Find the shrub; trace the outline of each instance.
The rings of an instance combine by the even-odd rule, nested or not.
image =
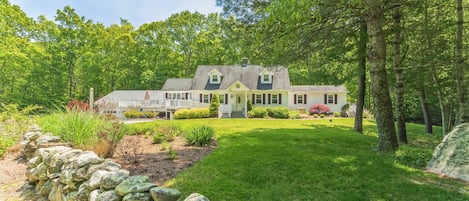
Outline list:
[[[159,112],[150,111],[147,111],[143,112],[145,117],[150,118],[156,118],[159,114]]]
[[[209,126],[199,126],[201,127],[196,127],[191,129],[185,136],[186,141],[188,145],[191,145],[202,146],[210,144],[215,133],[213,128]]]
[[[181,109],[176,111],[174,115],[174,118],[177,119],[188,119],[201,118],[205,118],[209,117],[209,109],[207,108],[196,108],[192,109]]]
[[[267,108],[263,107],[257,107],[253,108],[249,113],[248,111],[248,116],[252,118],[263,118],[268,117],[268,112]]]
[[[323,104],[315,104],[311,106],[309,112],[310,110],[310,114],[322,114],[330,112],[330,110],[328,106]]]
[[[91,109],[89,103],[88,103],[85,101],[80,101],[75,99],[73,100],[68,101],[67,106],[68,109],[71,110],[87,111]]]
[[[313,118],[318,118],[318,114],[313,114]]]
[[[433,150],[429,149],[423,149],[414,147],[407,145],[400,145],[398,150],[396,152],[394,157],[396,162],[412,167],[417,168],[424,168],[427,164],[427,162],[431,159]]]
[[[165,124],[155,128],[153,131],[153,143],[158,144],[164,142],[168,142],[173,141],[175,137],[181,134],[181,130],[180,127],[177,126],[172,124]]]
[[[144,115],[143,114],[143,113],[139,111],[132,109],[124,112],[124,116],[127,118],[139,118]]]
[[[291,110],[293,111],[289,111],[289,118],[292,119],[300,119],[301,117],[300,113],[296,110]]]
[[[218,94],[214,93],[216,94],[213,94],[211,102],[209,108],[209,117],[218,117],[218,111],[220,106],[220,102],[219,99]]]
[[[324,118],[325,116],[325,114],[320,114],[320,118]]]
[[[269,107],[267,108],[268,114],[268,116],[274,118],[280,118],[285,119],[289,117],[289,111],[287,107]]]
[[[334,112],[333,115],[335,117],[340,117],[341,115],[341,113],[339,112]]]
[[[248,113],[250,111],[252,111],[253,107],[253,106],[250,100],[247,100],[247,109]]]

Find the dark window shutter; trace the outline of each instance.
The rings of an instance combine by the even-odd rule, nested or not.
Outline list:
[[[255,102],[255,94],[252,94],[252,103],[254,106]]]
[[[199,98],[199,102],[202,103],[203,101],[203,94],[198,94],[200,95]]]
[[[278,104],[282,104],[282,94],[279,94],[278,97]]]
[[[307,104],[307,94],[304,94],[304,97],[303,104]]]
[[[266,104],[266,94],[263,94],[262,99],[263,104]]]
[[[228,104],[228,94],[225,94],[225,100],[224,98],[225,104]]]
[[[185,99],[188,100],[189,98],[189,93],[185,93]]]
[[[294,104],[297,104],[297,95],[295,93],[294,98]]]
[[[271,104],[271,94],[268,94],[268,104]]]
[[[211,103],[212,102],[213,94],[210,94],[209,99],[209,103]]]
[[[337,104],[338,100],[338,95],[336,93],[334,96],[334,103]]]
[[[324,104],[327,104],[327,94],[324,94]]]
[[[165,98],[168,99],[168,93],[166,91],[165,96]]]

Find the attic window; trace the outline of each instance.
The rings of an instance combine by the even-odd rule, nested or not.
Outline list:
[[[208,74],[210,77],[209,81],[211,85],[212,84],[220,84],[221,82],[221,76],[222,76],[220,72],[215,69],[213,70]]]
[[[261,76],[261,83],[264,84],[271,84],[272,82],[272,74],[270,72],[266,71],[267,72],[263,72],[260,76]]]
[[[218,83],[219,82],[219,78],[218,75],[212,75],[212,80],[211,78],[212,83]]]

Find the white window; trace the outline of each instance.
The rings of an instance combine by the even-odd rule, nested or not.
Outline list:
[[[262,95],[260,94],[256,94],[255,99],[256,99],[255,102],[257,104],[262,104]]]
[[[212,80],[211,78],[212,83],[219,83],[219,76],[215,74],[213,75],[212,76]]]
[[[204,94],[203,97],[203,103],[209,103],[209,95],[208,94]]]
[[[264,74],[263,77],[263,82],[270,82],[270,75],[268,74]]]
[[[327,104],[334,104],[334,95],[327,95]]]
[[[278,94],[272,94],[271,97],[272,98],[271,101],[272,104],[278,104]]]
[[[297,104],[304,104],[304,99],[303,95],[297,95]]]

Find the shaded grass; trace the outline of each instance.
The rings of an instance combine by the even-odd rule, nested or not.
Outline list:
[[[205,195],[212,200],[446,200],[469,200],[469,196],[457,192],[464,187],[463,183],[438,177],[420,170],[395,162],[393,154],[385,155],[373,151],[377,143],[376,128],[373,121],[365,121],[365,135],[361,135],[351,130],[353,123],[353,119],[316,120],[277,120],[255,119],[211,119],[207,120],[191,120],[175,121],[175,123],[187,128],[199,125],[209,125],[215,128],[219,146],[211,155],[165,184],[177,188],[187,196],[190,192],[198,192]],[[423,147],[438,141],[435,137],[418,134],[423,127],[413,124],[409,124],[409,139],[426,143],[417,143]]]

